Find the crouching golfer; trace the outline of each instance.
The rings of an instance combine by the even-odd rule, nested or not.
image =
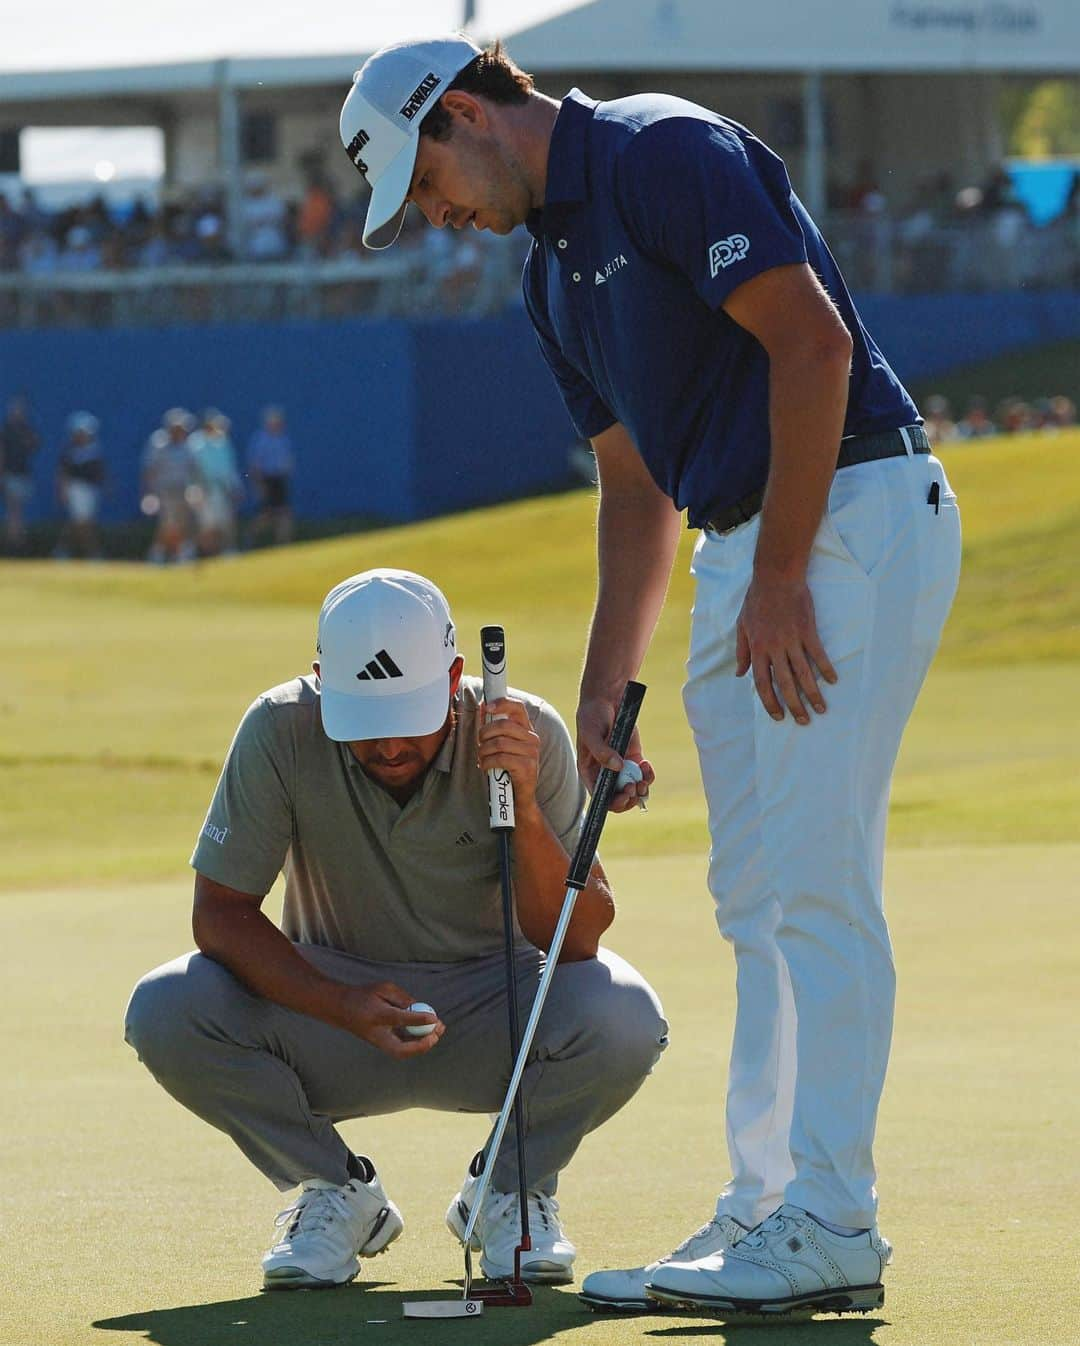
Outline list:
[[[506,989],[497,847],[488,823],[487,769],[507,769],[515,790],[514,878],[519,999],[530,1004],[555,925],[584,804],[572,743],[558,713],[537,697],[517,692],[489,708],[508,718],[484,725],[481,680],[464,676],[447,602],[432,582],[406,571],[374,570],[347,579],[328,594],[320,613],[315,671],[263,693],[247,711],[233,740],[193,858],[195,951],[153,971],[137,984],[126,1013],[126,1038],[155,1077],[182,1105],[225,1133],[280,1190],[301,1189],[278,1221],[279,1236],[262,1261],[266,1289],[342,1285],[403,1231],[402,1215],[384,1191],[371,1160],[350,1152],[334,1122],[417,1107],[486,1113],[500,1110],[510,1071],[505,1006]],[[570,1282],[575,1250],[561,1229],[555,1197],[558,1177],[582,1139],[630,1100],[666,1045],[667,1027],[656,995],[633,968],[598,944],[614,913],[610,888],[598,862],[576,908],[522,1084],[532,1247],[521,1269],[530,1281]],[[478,1225],[485,1275],[508,1277],[521,1230],[513,1137],[502,1150]],[[448,1227],[461,1238],[479,1171],[475,1159],[447,1213]],[[286,880],[281,930],[260,909],[281,870]],[[433,1005],[438,1015],[429,1036],[409,1036],[407,1025],[431,1024],[435,1016],[407,1010],[414,1001]]]

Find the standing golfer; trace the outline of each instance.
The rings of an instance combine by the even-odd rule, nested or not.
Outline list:
[[[488,708],[508,718],[484,724],[481,679],[463,677],[453,623],[442,593],[428,580],[401,570],[373,570],[349,578],[330,591],[320,613],[315,671],[262,694],[249,709],[236,733],[192,859],[196,877],[193,926],[199,950],[158,968],[137,984],[127,1011],[126,1037],[159,1082],[183,1105],[233,1138],[247,1157],[283,1191],[300,1184],[301,1194],[277,1221],[284,1229],[262,1262],[266,1289],[344,1285],[357,1274],[358,1260],[383,1251],[402,1231],[402,1216],[385,1194],[371,1161],[351,1153],[333,1123],[417,1107],[459,1112],[498,1112],[509,1077],[504,949],[497,842],[489,826],[487,770],[509,772],[517,808],[513,852],[519,998],[530,1004],[555,924],[585,802],[571,741],[556,711],[536,697],[516,692]],[[555,1193],[558,1177],[583,1139],[630,1099],[663,1051],[667,1030],[657,998],[632,967],[597,944],[614,917],[610,888],[597,862],[575,911],[523,1081],[531,1252],[523,1256],[525,1280],[571,1281],[575,1250],[561,1230]],[[502,1148],[479,1219],[482,1271],[495,1279],[510,1276],[521,1225],[513,1141]],[[461,1238],[480,1167],[475,1159],[446,1215],[450,1230]],[[282,929],[261,911],[263,901],[281,870],[286,877]],[[407,1034],[408,1025],[434,1025],[426,1037]],[[438,1016],[408,1009],[416,1001],[434,1006]]]
[[[697,583],[685,696],[710,810],[710,879],[720,931],[736,950],[738,1004],[727,1097],[727,1138],[733,1173],[710,1222],[667,1258],[636,1270],[590,1275],[582,1291],[592,1305],[639,1308],[653,1300],[723,1309],[813,1306],[864,1309],[880,1304],[888,1247],[877,1231],[872,1142],[893,1027],[894,971],[881,890],[886,811],[893,760],[956,590],[960,549],[957,505],[911,400],[862,324],[824,239],[792,190],[783,162],[744,127],[681,99],[649,93],[600,104],[573,90],[559,103],[543,96],[497,48],[483,53],[459,35],[383,49],[361,69],[341,113],[342,142],[372,188],[364,238],[372,248],[392,244],[409,200],[434,224],[507,232],[523,222],[534,238],[524,271],[525,303],[575,427],[593,443],[600,475],[599,582],[577,713],[580,767],[589,781],[611,754],[604,744],[620,689],[644,658],[668,583],[683,511],[700,534],[692,564]],[[655,776],[635,741],[630,755],[641,760],[645,789]]]

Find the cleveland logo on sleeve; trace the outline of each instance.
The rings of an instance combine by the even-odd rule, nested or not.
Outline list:
[[[746,257],[750,248],[750,240],[744,234],[733,234],[712,244],[709,250],[710,272],[711,277],[715,278],[720,270]]]

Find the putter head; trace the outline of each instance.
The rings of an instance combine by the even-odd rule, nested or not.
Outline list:
[[[494,1283],[490,1287],[474,1288],[472,1292],[472,1299],[466,1303],[477,1301],[482,1305],[494,1307],[528,1307],[532,1305],[533,1299],[529,1286],[522,1281],[508,1281],[503,1283]]]
[[[465,1299],[412,1301],[403,1302],[403,1317],[419,1319],[442,1319],[481,1316],[485,1304],[474,1297]]]
[[[504,1282],[494,1282],[491,1286],[479,1288],[470,1285],[465,1292],[467,1297],[495,1307],[530,1307],[533,1301],[531,1289],[521,1276],[521,1252],[531,1250],[531,1241],[526,1237],[515,1250],[513,1276]]]

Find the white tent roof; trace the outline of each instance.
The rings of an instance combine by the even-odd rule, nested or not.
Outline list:
[[[506,45],[524,69],[597,70],[808,70],[852,72],[1005,70],[1009,71],[1080,71],[1080,2],[1074,0],[728,0],[592,0],[578,8],[514,33]]]

